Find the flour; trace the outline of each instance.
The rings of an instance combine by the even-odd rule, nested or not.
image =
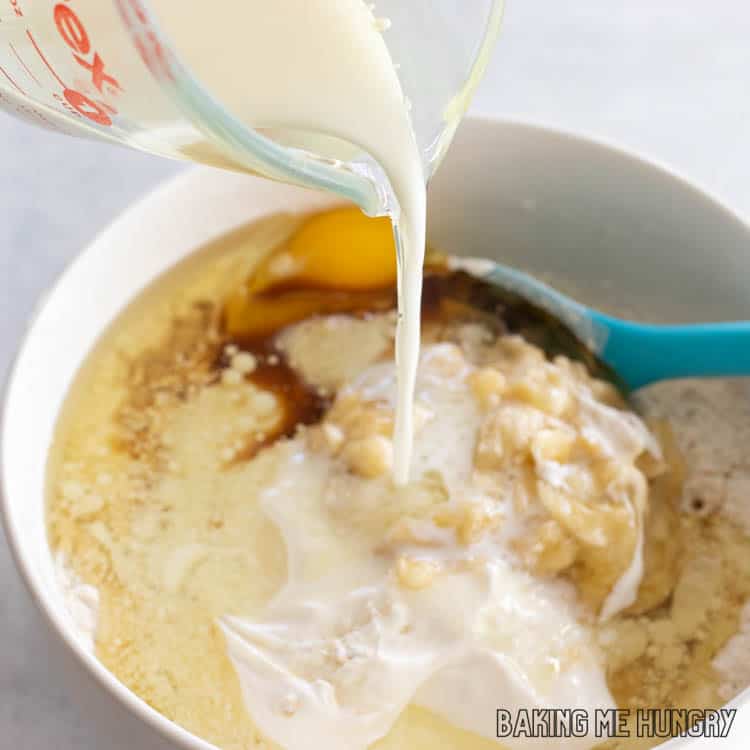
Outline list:
[[[723,380],[683,380],[657,384],[645,390],[638,398],[638,403],[649,415],[669,419],[677,442],[688,470],[684,487],[682,508],[685,512],[708,516],[716,512],[735,522],[746,532],[750,534],[750,438],[750,382],[741,379]]]
[[[639,404],[651,415],[669,418],[687,470],[682,497],[681,512],[704,518],[716,515],[734,523],[746,533],[750,534],[750,413],[750,384],[746,379],[721,380],[686,380],[657,384],[647,389],[639,397]],[[730,700],[750,684],[750,604],[746,604],[741,614],[739,630],[719,652],[712,662],[719,678],[718,694],[724,700]]]
[[[714,668],[720,673],[722,680],[719,690],[722,699],[728,702],[749,686],[750,682],[750,606],[746,605],[742,613],[740,629],[713,661]]]
[[[88,651],[93,652],[95,644],[95,636],[98,619],[99,601],[99,594],[96,588],[83,582],[79,577],[68,565],[63,555],[59,553],[55,559],[55,572],[59,590],[66,610],[73,623],[72,631],[76,634]]]

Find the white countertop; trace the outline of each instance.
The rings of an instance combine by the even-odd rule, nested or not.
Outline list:
[[[580,131],[632,149],[670,165],[745,215],[750,215],[750,49],[750,9],[743,0],[575,0],[565,3],[548,0],[509,0],[505,30],[488,75],[474,103],[476,112],[509,116]],[[142,154],[47,134],[0,114],[0,371],[4,371],[37,298],[73,255],[129,202],[180,167]],[[0,747],[16,750],[162,750],[168,747],[100,692],[47,633],[12,564],[0,534]]]

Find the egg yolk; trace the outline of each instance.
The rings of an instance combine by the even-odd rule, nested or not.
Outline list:
[[[285,244],[265,259],[256,270],[249,282],[250,291],[258,293],[280,286],[328,288],[352,291],[365,291],[394,285],[396,277],[396,253],[391,222],[388,218],[369,218],[355,207],[344,207],[315,215],[308,219]]]
[[[328,314],[347,311],[353,312],[388,307],[392,302],[392,290],[396,282],[396,252],[391,223],[388,218],[369,218],[355,207],[343,207],[314,215],[307,219],[290,238],[261,261],[251,276],[228,300],[224,312],[224,325],[230,335],[250,337],[267,336],[284,326],[314,314]]]

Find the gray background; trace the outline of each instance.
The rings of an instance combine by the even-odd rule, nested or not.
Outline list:
[[[669,165],[706,188],[742,214],[750,213],[750,132],[748,128],[750,73],[750,11],[745,0],[510,0],[503,36],[473,109],[477,112],[504,115],[577,130],[632,148]],[[182,167],[141,154],[50,134],[0,114],[0,372],[5,370],[35,301],[75,253],[131,201]],[[97,690],[48,633],[15,572],[0,532],[0,748],[24,750],[161,749],[168,747]]]

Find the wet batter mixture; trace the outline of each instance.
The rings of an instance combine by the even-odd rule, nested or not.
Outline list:
[[[618,391],[615,378],[579,347],[566,330],[433,254],[425,272],[422,349],[413,418],[416,430],[409,485],[394,485],[395,331],[395,264],[389,223],[343,209],[312,217],[273,216],[206,248],[144,293],[106,334],[83,368],[62,416],[49,470],[49,533],[68,607],[80,635],[114,674],[162,714],[222,748],[281,747],[291,750],[351,748],[495,748],[496,708],[719,707],[750,682],[746,651],[750,513],[745,502],[750,474],[738,435],[750,431],[750,403],[744,382],[664,383],[639,396],[637,414]],[[592,736],[551,741],[555,747],[589,748],[601,741]],[[656,740],[611,741],[609,746],[647,747]]]

